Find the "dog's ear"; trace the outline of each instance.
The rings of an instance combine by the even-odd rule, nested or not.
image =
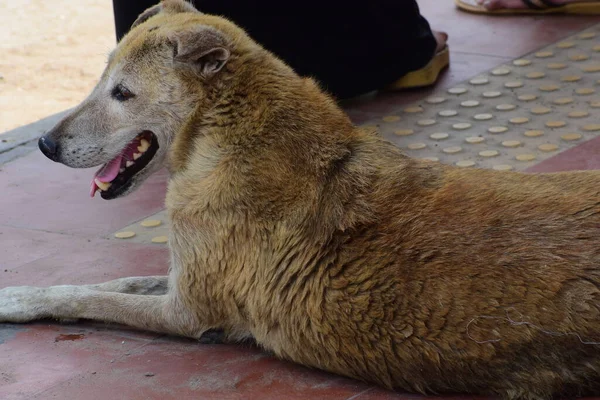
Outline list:
[[[162,12],[170,14],[174,14],[188,12],[199,12],[194,6],[186,1],[182,0],[163,0],[162,2],[151,7],[147,9],[139,15],[132,25],[131,27],[132,29],[146,21],[150,18]]]
[[[219,72],[227,62],[230,56],[230,52],[227,48],[227,41],[223,34],[211,27],[205,26],[197,26],[192,29],[175,32],[171,35],[170,39],[175,48],[174,53],[174,57],[176,61],[190,64],[204,77],[210,77]]]

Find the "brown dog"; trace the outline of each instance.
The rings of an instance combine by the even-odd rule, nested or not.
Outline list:
[[[125,195],[166,162],[171,172],[167,198],[171,227],[170,247],[172,260],[169,277],[127,278],[99,285],[9,288],[0,291],[0,321],[23,322],[46,317],[95,319],[196,338],[210,328],[223,328],[231,341],[251,337],[281,358],[392,388],[423,392],[456,392],[494,394],[507,398],[539,399],[559,395],[600,394],[600,216],[599,173],[592,172],[534,175],[462,169],[410,159],[393,145],[352,125],[346,115],[309,79],[303,79],[227,20],[199,13],[186,2],[171,0],[147,10],[113,53],[97,87],[83,103],[39,141],[42,151],[54,160],[76,168],[104,164],[91,187],[107,199]]]

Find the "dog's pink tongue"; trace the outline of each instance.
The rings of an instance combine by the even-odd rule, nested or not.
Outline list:
[[[119,155],[106,164],[99,170],[98,170],[94,176],[91,183],[90,196],[93,197],[98,187],[95,182],[95,179],[98,179],[99,181],[107,183],[112,181],[118,174],[120,169],[123,156]]]

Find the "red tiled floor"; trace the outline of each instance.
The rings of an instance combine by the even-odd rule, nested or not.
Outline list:
[[[595,170],[600,169],[600,137],[597,137],[569,150],[561,153],[547,160],[536,165],[528,170],[528,172],[556,172],[563,171],[586,170]]]

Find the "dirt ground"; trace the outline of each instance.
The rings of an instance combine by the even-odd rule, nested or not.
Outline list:
[[[0,0],[0,75],[0,133],[38,120],[76,105],[84,98],[94,86],[104,67],[108,53],[115,45],[115,34],[111,0]]]

